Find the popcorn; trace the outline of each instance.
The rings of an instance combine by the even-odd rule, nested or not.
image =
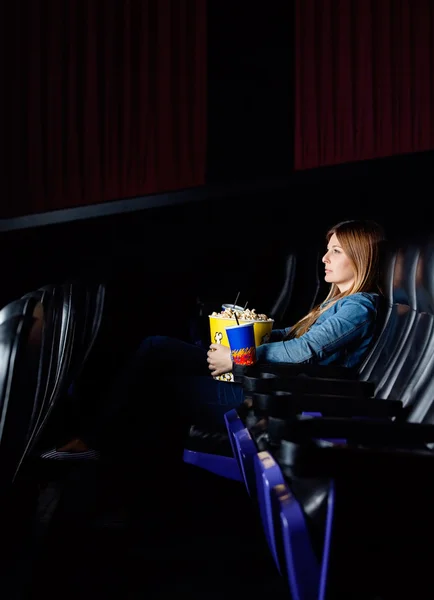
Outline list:
[[[255,309],[247,309],[242,311],[238,310],[234,310],[231,308],[227,308],[219,313],[213,312],[210,316],[212,317],[226,319],[235,319],[235,314],[238,320],[245,321],[263,321],[261,322],[273,321],[266,314],[260,313],[256,313]]]

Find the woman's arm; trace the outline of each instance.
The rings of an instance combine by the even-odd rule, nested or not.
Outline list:
[[[271,331],[268,337],[264,343],[271,343],[275,342],[282,341],[287,333],[289,332],[290,328],[291,327],[286,327],[288,328],[280,329],[276,329]]]
[[[359,297],[348,297],[343,299],[340,306],[334,314],[323,320],[314,324],[308,332],[298,338],[270,343],[259,346],[256,350],[258,362],[280,362],[300,363],[309,362],[313,359],[320,360],[342,349],[358,340],[362,341],[365,337],[371,333],[376,317],[376,305],[369,297],[356,295]]]

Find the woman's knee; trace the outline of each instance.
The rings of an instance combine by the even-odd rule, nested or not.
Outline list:
[[[209,374],[208,364],[206,358],[206,351],[194,345],[179,339],[166,336],[157,335],[147,337],[142,341],[136,356],[137,360],[151,368],[165,369],[164,371],[173,375],[198,375]]]
[[[163,349],[169,346],[169,342],[172,338],[168,336],[152,335],[154,336],[149,336],[143,339],[139,347],[139,353],[143,353],[152,350],[159,349]]]

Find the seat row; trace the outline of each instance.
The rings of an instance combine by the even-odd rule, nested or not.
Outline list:
[[[38,504],[44,481],[44,468],[41,454],[52,441],[53,429],[51,424],[53,415],[61,413],[68,401],[71,384],[79,377],[95,341],[100,327],[105,297],[105,286],[100,284],[75,281],[43,286],[9,303],[0,310],[0,510],[2,529],[2,579],[11,575],[9,567],[12,563],[16,552],[20,553],[30,534],[31,522],[38,510]]]
[[[405,591],[415,597],[429,597],[434,593],[428,566],[434,557],[431,548],[434,532],[432,505],[434,498],[434,453],[431,449],[434,439],[432,419],[434,402],[434,240],[430,238],[388,246],[384,254],[383,271],[384,310],[377,337],[368,357],[356,372],[305,365],[264,365],[247,368],[242,379],[243,386],[252,403],[250,415],[233,409],[225,415],[232,456],[214,456],[186,449],[185,460],[228,477],[237,478],[245,485],[250,502],[254,502],[276,567],[287,580],[290,597],[302,600],[316,600],[330,597],[393,598]]]

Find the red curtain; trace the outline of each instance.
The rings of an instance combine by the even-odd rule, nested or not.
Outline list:
[[[296,0],[295,67],[295,169],[301,169],[434,149],[434,114],[432,108],[434,101],[434,3],[430,0]]]
[[[204,184],[206,140],[206,2],[201,0],[11,0],[0,9],[1,33],[4,43],[1,70],[3,103],[5,156],[3,163],[4,193],[0,216],[14,216],[196,186]]]

